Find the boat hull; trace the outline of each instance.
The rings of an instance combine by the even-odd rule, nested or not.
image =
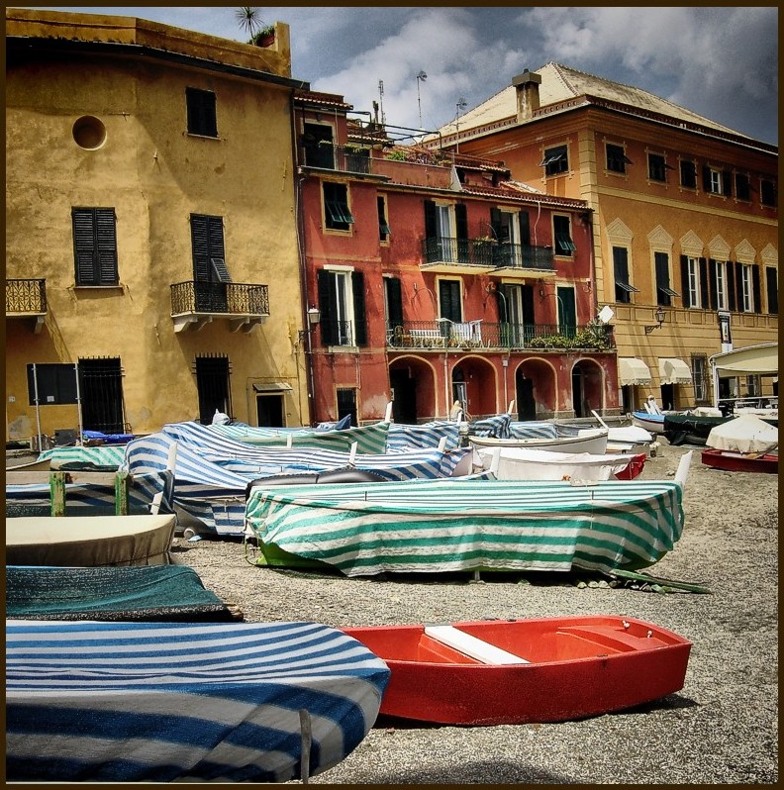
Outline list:
[[[778,454],[749,455],[716,449],[707,449],[702,452],[702,463],[713,468],[729,471],[778,474]]]
[[[645,621],[616,617],[536,618],[528,621],[489,621],[453,624],[457,628],[496,646],[529,659],[530,663],[493,665],[482,664],[426,637],[423,626],[406,626],[347,628],[343,630],[363,643],[386,662],[392,673],[379,710],[383,714],[408,719],[455,725],[493,725],[576,720],[634,707],[676,692],[683,687],[691,643],[682,637]]]

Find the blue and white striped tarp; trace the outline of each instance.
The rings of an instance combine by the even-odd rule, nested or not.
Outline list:
[[[390,424],[387,440],[387,452],[398,452],[412,449],[437,447],[442,438],[446,439],[445,449],[454,449],[460,447],[460,438],[459,423],[447,421],[433,421],[419,425]]]
[[[453,474],[457,466],[471,450],[467,447],[442,452],[435,448],[390,454],[357,454],[352,458],[348,452],[310,448],[290,449],[247,445],[224,438],[194,422],[166,426],[162,433],[138,439],[127,446],[126,465],[132,473],[164,469],[172,445],[176,444],[175,481],[174,501],[178,507],[205,525],[205,529],[223,535],[240,535],[244,534],[245,490],[250,481],[275,475],[325,471],[347,467],[372,472],[386,480],[447,477]]]
[[[525,439],[547,438],[545,439],[557,438],[568,433],[577,434],[577,429],[568,432],[554,423],[546,421],[510,421],[508,428],[508,438]]]
[[[6,773],[10,782],[163,782],[182,781],[279,782],[321,773],[344,759],[364,738],[375,721],[390,673],[385,663],[357,641],[337,629],[315,623],[293,622],[232,624],[63,622],[7,621],[6,632]],[[303,749],[303,722],[310,726],[312,743]],[[305,771],[299,769],[304,752]]]
[[[469,425],[468,434],[481,437],[509,438],[509,427],[511,420],[511,416],[507,413],[472,421]]]
[[[575,568],[604,572],[619,568],[633,570],[651,565],[674,547],[683,529],[682,486],[674,481],[608,481],[584,487],[553,481],[468,481],[452,478],[441,480],[422,480],[376,486],[360,484],[294,486],[252,492],[247,505],[247,523],[258,539],[294,555],[331,563],[348,576],[371,575],[386,572],[436,572],[487,569],[522,571],[568,571]]]
[[[163,514],[173,513],[173,474],[164,469],[154,469],[133,474],[128,487],[128,515],[149,515],[153,499],[158,492],[163,494],[158,513]],[[77,482],[65,484],[65,516],[98,516],[115,514],[116,507],[115,502],[116,498],[115,483],[113,479],[106,482]],[[48,483],[6,484],[6,502],[5,511],[7,517],[40,515],[48,517],[51,513],[51,487]]]

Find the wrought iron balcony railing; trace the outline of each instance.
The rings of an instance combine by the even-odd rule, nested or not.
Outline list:
[[[222,282],[186,281],[171,285],[172,315],[207,313],[240,316],[263,317],[269,315],[268,285]]]
[[[505,268],[533,269],[547,271],[554,271],[554,251],[549,247],[513,244],[504,242],[498,243],[489,239],[462,239],[447,237],[429,237],[424,240],[423,255],[425,263],[449,263],[475,265],[486,269]]]
[[[611,325],[591,324],[578,327],[536,324],[491,323],[480,320],[464,322],[453,322],[447,319],[439,319],[434,321],[408,321],[387,325],[387,345],[392,348],[444,349],[452,348],[522,350],[585,350],[602,351],[615,349],[615,343]]]
[[[339,146],[328,143],[306,147],[304,161],[305,166],[348,172],[366,174],[371,172],[371,161],[368,150],[350,146]]]
[[[44,315],[47,311],[45,279],[6,279],[6,314],[31,315]]]

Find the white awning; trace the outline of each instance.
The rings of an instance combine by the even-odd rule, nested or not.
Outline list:
[[[619,381],[621,385],[647,385],[651,383],[651,376],[649,368],[642,360],[635,358],[620,357],[618,360],[619,364]]]
[[[660,384],[690,384],[692,381],[692,374],[690,368],[684,361],[677,358],[659,358],[659,372]]]
[[[745,347],[714,355],[710,357],[711,364],[718,370],[719,376],[730,377],[740,375],[774,375],[778,373],[778,342],[772,342]]]
[[[283,382],[268,382],[263,384],[253,384],[253,390],[258,393],[269,392],[290,391],[294,391],[290,384]]]

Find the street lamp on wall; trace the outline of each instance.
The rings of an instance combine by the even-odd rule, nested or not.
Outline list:
[[[661,306],[659,306],[656,311],[655,315],[656,325],[648,325],[644,326],[644,330],[646,335],[650,334],[656,329],[661,328],[665,317],[665,314]]]
[[[308,308],[307,313],[309,328],[314,327],[320,323],[321,313],[318,307],[312,306]]]

